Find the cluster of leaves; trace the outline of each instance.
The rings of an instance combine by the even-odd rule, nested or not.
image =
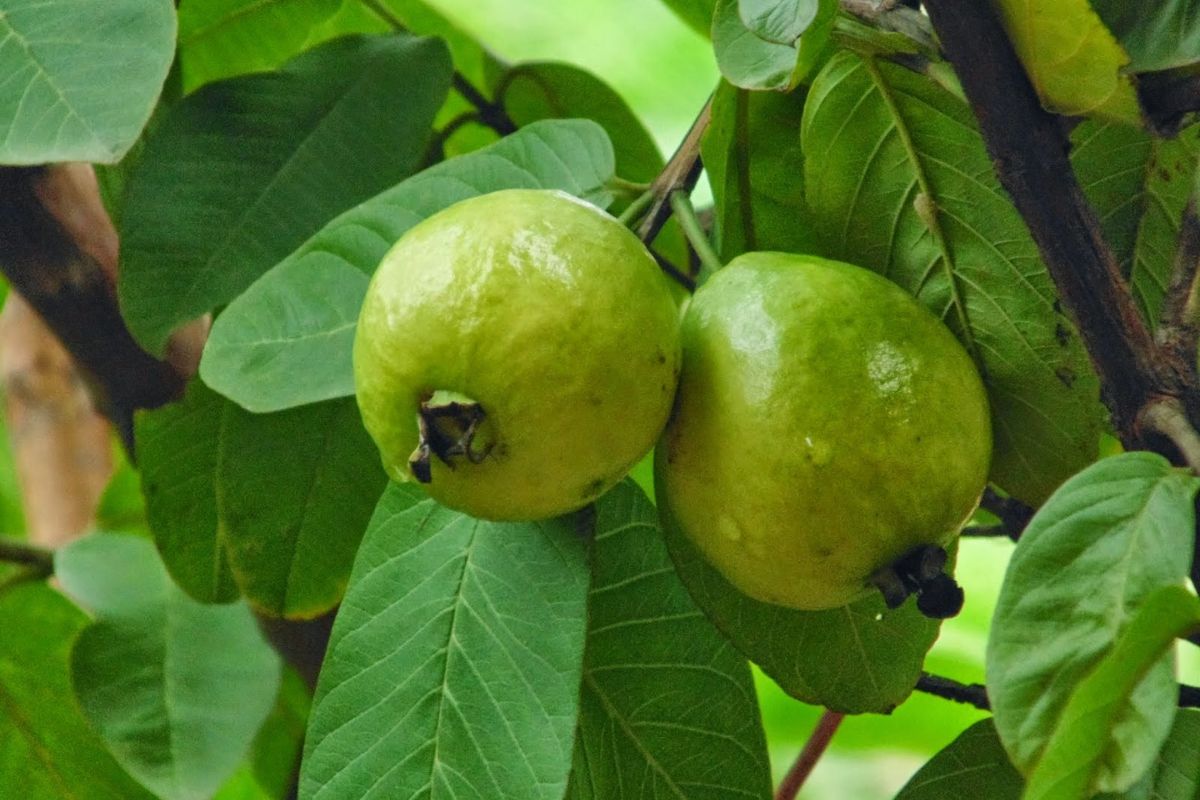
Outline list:
[[[39,584],[0,591],[0,797],[282,798],[300,751],[300,797],[765,798],[771,781],[747,660],[796,698],[839,711],[887,713],[911,693],[939,627],[909,605],[889,613],[878,597],[828,612],[797,612],[752,601],[735,592],[683,539],[662,534],[646,481],[625,481],[586,513],[538,524],[484,523],[440,507],[410,487],[388,486],[354,403],[349,347],[368,279],[385,250],[414,223],[461,199],[510,187],[558,188],[612,210],[628,202],[627,186],[654,178],[664,160],[631,110],[597,78],[564,63],[505,64],[420,0],[181,0],[87,2],[8,0],[0,21],[0,164],[93,160],[121,238],[119,301],[130,331],[149,353],[163,354],[173,329],[200,315],[216,315],[199,373],[180,402],[137,417],[136,442],[149,532],[96,533],[56,555],[61,594]],[[994,717],[973,727],[916,775],[900,796],[1064,796],[1195,797],[1198,712],[1178,711],[1170,644],[1200,623],[1195,597],[1184,591],[1199,480],[1144,452],[1096,461],[1105,423],[1095,374],[1021,220],[997,182],[970,110],[913,11],[874,28],[841,14],[833,0],[671,0],[670,6],[711,38],[723,74],[701,150],[714,193],[714,234],[723,261],[752,249],[819,253],[879,270],[941,316],[975,358],[987,385],[996,435],[993,485],[1040,510],[1017,546],[991,632],[987,669]],[[1096,116],[1074,128],[1072,162],[1149,320],[1156,321],[1197,163],[1197,128],[1167,140],[1144,130],[1125,70],[1185,67],[1198,29],[1182,2],[1142,16],[1118,2],[1062,1],[1052,28],[1024,2],[997,2],[1048,108]],[[253,615],[308,620],[341,606],[313,698],[257,632]],[[1080,85],[1055,79],[1070,54],[1089,54]],[[680,240],[659,244],[682,264]]]

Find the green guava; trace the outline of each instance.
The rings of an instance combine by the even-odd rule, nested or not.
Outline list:
[[[844,605],[873,592],[882,571],[925,546],[942,556],[976,505],[986,482],[991,450],[990,410],[974,363],[948,329],[899,287],[863,268],[815,257],[778,253],[749,253],[733,260],[697,292],[683,320],[683,365],[676,408],[656,451],[656,492],[664,523],[678,528],[733,585],[752,598],[798,609],[826,609]]]
[[[537,520],[576,510],[612,487],[653,445],[668,417],[680,368],[679,312],[663,272],[637,237],[606,213],[561,191],[505,190],[458,202],[412,227],[386,254],[372,280],[359,318],[354,347],[356,394],[365,425],[378,446],[387,472],[395,481],[419,480],[436,501],[476,517],[497,520]]]

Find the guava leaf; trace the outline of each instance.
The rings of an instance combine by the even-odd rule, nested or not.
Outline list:
[[[794,85],[799,53],[795,45],[768,41],[758,36],[746,26],[739,14],[739,0],[717,0],[712,23],[712,40],[718,66],[724,78],[735,86],[753,90],[785,90]]]
[[[816,226],[825,240],[825,255],[871,268],[903,287],[948,324],[978,364],[989,394],[995,445],[990,479],[1023,501],[1037,506],[1064,480],[1095,459],[1101,424],[1098,383],[1072,322],[1058,310],[1053,286],[1024,224],[994,177],[992,165],[967,104],[927,79],[898,66],[843,52],[834,57],[817,77],[809,93],[802,126],[806,195]]]
[[[1138,234],[1143,215],[1149,212],[1154,199],[1147,191],[1152,177],[1150,163],[1154,148],[1154,137],[1141,128],[1097,120],[1083,120],[1070,132],[1071,162],[1080,184],[1090,204],[1097,212],[1104,237],[1116,256],[1123,276],[1128,279],[1131,273]]]
[[[337,617],[321,674],[305,746],[299,796],[304,800],[328,798],[511,798],[558,800],[566,788],[579,700],[589,582],[586,544],[571,518],[524,524],[482,522],[438,506],[416,487],[391,484],[383,495],[360,550],[346,599]]]
[[[923,766],[905,785],[894,800],[943,800],[947,798],[970,797],[980,800],[1020,800],[1024,787],[1024,780],[1009,760],[996,732],[992,719],[984,719],[973,724]]]
[[[364,430],[354,401],[347,398],[272,415],[251,415],[197,381],[192,382],[183,402],[138,415],[135,428],[150,526],[169,573],[184,590],[201,602],[228,602],[243,593],[252,604],[266,613],[294,618],[311,618],[333,607],[342,597],[358,544],[385,480],[375,447]]]
[[[657,532],[657,513],[642,491],[628,479],[598,501],[582,697],[569,800],[623,800],[648,797],[724,800],[737,797],[769,798],[770,772],[753,683],[745,659],[714,630],[680,584]]]
[[[1098,790],[1125,791],[1147,771],[1169,734],[1177,710],[1174,703],[1157,705],[1153,718],[1163,726],[1162,735],[1141,743],[1145,749],[1133,763],[1126,760],[1127,753],[1114,736],[1113,724],[1126,710],[1144,675],[1166,656],[1173,661],[1175,639],[1200,630],[1200,599],[1180,585],[1166,585],[1153,590],[1138,606],[1112,646],[1072,692],[1041,755],[1030,773],[1024,800],[1056,800],[1063,797],[1089,797]]]
[[[1064,484],[1037,513],[1018,543],[1001,589],[988,643],[987,680],[998,732],[1015,765],[1026,773],[1036,764],[1074,689],[1114,643],[1134,611],[1158,587],[1183,584],[1190,566],[1180,553],[1191,553],[1194,530],[1193,502],[1200,480],[1172,467],[1163,457],[1147,452],[1131,452],[1101,460]],[[1171,727],[1163,709],[1174,709],[1177,697],[1171,656],[1158,661],[1117,716],[1112,731],[1114,757],[1105,764],[1096,784],[1103,790],[1118,789],[1140,776],[1149,766]]]
[[[234,407],[224,417],[216,474],[222,538],[231,571],[245,599],[262,612],[294,619],[312,618],[334,607],[342,599],[360,540],[387,480],[374,444],[365,430],[355,402],[349,398],[257,416]]]
[[[556,62],[527,62],[512,67],[502,77],[499,99],[514,122],[521,127],[542,119],[580,118],[593,120],[603,127],[613,145],[615,161],[615,174],[629,181],[648,182],[654,179],[663,166],[663,159],[653,138],[625,101],[607,84],[589,72],[569,64]]]
[[[123,312],[132,333],[147,350],[160,355],[173,328],[227,302],[338,213],[400,181],[418,167],[429,140],[432,121],[449,88],[451,65],[445,46],[436,40],[397,35],[388,37],[350,37],[329,42],[292,60],[279,72],[238,77],[205,86],[170,109],[147,143],[127,188],[122,219],[122,260],[118,290]]]
[[[178,45],[183,92],[188,93],[209,82],[241,74],[274,69],[303,50],[313,29],[336,13],[342,4],[341,0],[180,0],[178,7],[179,26]]]
[[[673,513],[663,494],[657,496],[665,540],[679,577],[698,606],[730,641],[788,694],[804,702],[848,713],[888,713],[910,694],[920,675],[925,655],[936,639],[940,622],[923,617],[911,601],[895,611],[887,611],[881,596],[872,596],[845,607],[824,611],[800,611],[754,600],[739,592],[705,559],[673,522]]]
[[[1167,0],[1155,3],[1129,3],[1124,0],[1090,0],[1090,5],[1116,37],[1130,58],[1129,71],[1142,72],[1171,69],[1192,64],[1200,60],[1200,6],[1190,0]]]
[[[1171,139],[1155,138],[1142,130],[1118,124],[1087,122],[1072,132],[1072,161],[1088,199],[1098,211],[1106,237],[1119,257],[1123,274],[1130,278],[1132,288],[1150,326],[1158,327],[1163,299],[1170,281],[1182,214],[1191,194],[1200,153],[1200,126],[1190,126]]]
[[[462,199],[506,188],[552,188],[566,191],[605,207],[612,200],[604,184],[613,176],[614,158],[611,145],[600,125],[581,120],[536,122],[487,148],[438,164],[330,221],[324,228],[232,302],[214,325],[201,362],[200,374],[212,387],[252,412],[276,411],[354,393],[351,354],[354,331],[348,324],[356,320],[367,286],[362,276],[371,274],[392,244],[415,223]]]
[[[804,194],[803,161],[798,132],[806,94],[801,87],[788,94],[742,90],[722,81],[713,98],[712,120],[702,142],[702,156],[714,195],[720,256],[726,262],[743,253],[756,250],[808,253],[819,252],[820,242],[809,221],[809,212]]]
[[[705,37],[709,37],[712,27],[712,22],[716,0],[662,0],[676,15],[697,33]]]
[[[1086,0],[994,0],[993,5],[1044,107],[1053,112],[1071,116],[1090,116],[1135,125],[1141,122],[1140,108],[1132,81],[1123,69],[1130,63],[1128,55]]]
[[[178,586],[194,599],[207,603],[233,602],[240,595],[228,565],[217,498],[216,472],[227,416],[239,410],[199,382],[193,380],[182,400],[153,411],[139,411],[135,417],[135,438],[146,504],[147,520],[166,569]]]
[[[88,622],[87,617],[61,595],[43,583],[29,583],[0,590],[0,721],[0,797],[28,800],[61,800],[66,797],[94,800],[149,800],[153,798],[118,765],[71,698],[70,649],[75,638]]]
[[[746,28],[760,38],[770,42],[792,45],[813,22],[817,15],[819,4],[818,0],[737,0],[739,16]]]
[[[245,605],[204,606],[188,598],[170,581],[148,539],[132,535],[93,534],[57,552],[54,572],[66,591],[98,617],[76,640],[71,656],[71,681],[86,716],[117,759],[136,779],[164,800],[199,800],[210,797],[241,761],[275,701],[282,669],[278,656],[265,640]]]
[[[151,114],[174,56],[176,21],[172,0],[15,0],[6,0],[0,15],[0,141],[0,163],[21,165],[68,161],[116,162],[132,146]]]

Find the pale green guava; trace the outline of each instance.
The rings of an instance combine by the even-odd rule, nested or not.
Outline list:
[[[779,253],[749,253],[734,260],[696,293],[683,322],[684,358],[676,408],[656,452],[656,494],[665,523],[679,528],[735,587],[755,599],[800,609],[828,609],[849,603],[872,592],[872,576],[921,545],[946,546],[975,508],[986,482],[991,450],[989,409],[976,366],[949,330],[900,288],[866,269],[820,258]]]
[[[421,480],[434,500],[477,517],[498,520],[539,520],[577,509],[612,487],[653,445],[669,414],[680,366],[679,313],[665,277],[642,243],[615,219],[590,204],[555,190],[504,190],[458,202],[413,227],[387,252],[371,282],[358,324],[354,348],[356,393],[364,422],[379,448],[388,474],[396,481]]]

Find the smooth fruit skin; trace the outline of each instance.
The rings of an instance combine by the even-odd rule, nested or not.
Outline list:
[[[491,450],[478,465],[458,457],[452,469],[433,457],[429,494],[441,503],[477,517],[496,520],[537,520],[576,510],[609,489],[652,447],[669,414],[680,366],[679,313],[664,275],[640,241],[610,215],[563,192],[540,190],[505,190],[458,202],[411,228],[384,257],[370,284],[356,332],[354,363],[357,396],[365,425],[379,447],[385,467],[395,481],[413,480],[407,461],[418,444],[417,408],[436,391],[455,392],[477,402],[487,414],[476,439]]]
[[[868,577],[917,545],[949,543],[972,512],[985,484],[992,447],[988,404],[975,365],[948,329],[901,289],[866,269],[817,257],[775,253],[750,253],[733,260],[696,293],[683,322],[684,359],[676,409],[656,452],[656,492],[664,521],[681,529],[730,582],[753,598],[802,610],[841,607],[869,593]]]

